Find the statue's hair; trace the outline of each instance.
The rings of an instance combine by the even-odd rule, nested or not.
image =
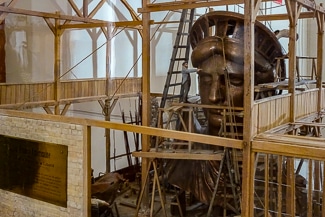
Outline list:
[[[224,55],[227,59],[243,65],[244,59],[244,15],[238,13],[226,11],[212,11],[198,18],[192,27],[190,33],[190,42],[193,49],[191,60],[193,66],[198,67],[198,64],[213,55]],[[277,38],[274,33],[259,21],[255,21],[254,33],[255,37],[254,43],[255,49],[255,67],[261,72],[266,72],[272,70],[275,59],[277,57],[283,56],[282,48]],[[284,61],[281,66],[283,72],[285,75]]]

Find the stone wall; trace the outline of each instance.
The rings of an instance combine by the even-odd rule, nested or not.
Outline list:
[[[31,119],[6,116],[0,116],[0,134],[3,135],[21,138],[64,145],[68,146],[67,191],[67,208],[58,206],[7,191],[0,189],[0,217],[15,216],[40,216],[45,217],[50,216],[66,217],[76,216],[74,217],[86,216],[85,212],[83,194],[85,183],[84,183],[83,160],[84,141],[83,136],[83,126],[74,124]]]

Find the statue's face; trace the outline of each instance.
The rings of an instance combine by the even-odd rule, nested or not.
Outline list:
[[[199,42],[193,50],[191,57],[192,62],[194,67],[198,68],[199,84],[199,90],[201,98],[201,103],[207,105],[212,105],[221,106],[229,108],[236,107],[243,107],[244,93],[244,53],[242,44],[238,43],[231,39],[226,39],[222,42],[218,37],[207,37]],[[274,82],[275,75],[274,72],[274,66],[267,61],[264,56],[257,52],[255,52],[254,73],[254,84]],[[218,135],[222,122],[223,118],[221,109],[205,109],[205,113],[208,121],[208,134],[213,135]],[[238,117],[234,117],[236,122],[242,122],[242,118]]]
[[[243,90],[244,80],[243,67],[235,63],[227,61],[227,70],[224,64],[219,64],[224,62],[222,56],[218,55],[214,55],[205,60],[197,66],[201,69],[198,73],[199,79],[199,88],[201,99],[201,103],[207,105],[212,105],[238,107],[243,107]],[[207,116],[210,135],[217,135],[221,126],[222,118],[221,109],[206,109],[205,112]]]
[[[215,11],[205,14],[196,20],[191,29],[190,36],[190,42],[193,49],[191,56],[192,65],[198,69],[199,83],[199,88],[202,104],[232,107],[243,107],[244,89],[244,38],[245,34],[244,21],[244,15],[227,11]],[[281,46],[274,34],[260,22],[256,21],[254,27],[254,35],[255,39],[254,44],[254,85],[273,82],[275,81],[275,58],[283,55]],[[209,130],[208,134],[217,136],[221,125],[223,117],[220,109],[204,109],[207,116]],[[286,77],[284,62],[281,62],[279,73],[280,77]],[[241,117],[235,117],[235,121],[242,121]],[[275,95],[275,92],[270,93]]]

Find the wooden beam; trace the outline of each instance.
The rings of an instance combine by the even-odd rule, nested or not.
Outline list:
[[[47,106],[44,106],[43,108],[47,114],[53,114],[52,110]]]
[[[308,10],[320,12],[320,13],[325,14],[325,8],[321,5],[316,5],[316,4],[315,0],[295,0],[298,4],[303,6],[303,7],[308,9]]]
[[[19,0],[12,0],[9,2],[10,3],[4,4],[6,1],[0,3],[1,6],[8,7],[12,8],[17,2]],[[0,25],[5,19],[5,17],[9,14],[4,12],[2,13],[0,13]]]
[[[20,111],[0,109],[0,115],[27,118],[47,120],[54,121],[60,121],[64,123],[75,123],[75,124],[91,126],[95,127],[106,128],[137,133],[145,135],[157,136],[166,138],[170,138],[189,141],[194,142],[207,144],[215,146],[220,146],[239,149],[243,149],[242,141],[234,139],[213,136],[201,134],[178,131],[168,130],[145,126],[133,125],[106,121],[83,118],[54,115],[33,113]]]
[[[173,153],[163,152],[149,151],[147,152],[134,152],[131,154],[135,157],[150,158],[169,159],[174,159],[193,160],[216,160],[220,161],[221,160],[223,156],[223,152],[221,153],[216,154],[212,154],[198,153],[200,154],[194,153]]]
[[[11,109],[20,110],[33,108],[38,107],[54,106],[54,105],[58,103],[54,100],[51,100],[47,101],[43,101],[33,102],[29,102],[13,104],[4,104],[0,105],[0,109]]]
[[[137,14],[136,13],[131,6],[126,0],[121,0],[121,1],[127,9],[128,9],[131,16],[134,22],[135,21],[141,21],[140,16]],[[139,28],[138,30],[140,35],[141,35],[142,38],[143,36],[142,29]]]
[[[289,145],[289,143],[287,142],[263,140],[254,140],[252,143],[252,151],[256,152],[260,152],[273,154],[278,155],[289,156],[299,158],[305,158],[312,159],[325,160],[325,149],[324,145],[322,146],[324,147],[319,146],[319,147],[304,145],[302,143],[306,143],[306,140],[302,139],[300,140],[302,141],[297,140],[295,141],[299,141],[299,144],[294,145],[292,140]],[[324,143],[324,141],[319,141],[319,145],[324,144]]]
[[[54,25],[49,18],[44,18],[44,19],[47,24],[49,28],[52,32],[54,35],[55,33],[55,26]]]
[[[269,15],[259,15],[255,18],[259,21],[266,21],[283,20],[287,20],[289,19],[288,14],[271,14]],[[299,14],[299,19],[315,18],[315,12],[303,12]]]
[[[65,104],[64,108],[62,109],[64,110],[62,110],[60,115],[63,115],[64,116],[67,112],[71,104],[69,103],[67,104]]]
[[[83,0],[83,7],[82,5],[83,12],[83,16],[81,17],[88,17],[89,10],[88,12],[90,2],[88,1],[90,0]]]
[[[69,24],[65,24],[60,26],[61,29],[78,29],[93,28],[97,28],[106,27],[109,25],[116,27],[135,28],[143,29],[142,28],[142,21],[121,21],[117,22],[111,22],[93,23],[81,23]],[[153,24],[153,20],[149,23]]]
[[[288,65],[289,71],[289,87],[288,91],[292,94],[290,97],[290,109],[289,118],[290,122],[295,122],[295,94],[296,90],[295,92],[296,62],[296,45],[297,21],[298,7],[296,1],[286,0],[286,6],[289,16],[289,46],[288,50],[289,62],[289,67]]]
[[[227,106],[212,105],[200,104],[183,103],[172,103],[171,106],[178,106],[185,107],[200,108],[215,109],[219,109],[223,110],[221,109],[229,110],[229,107]],[[245,109],[242,107],[231,107],[231,110],[242,111]]]
[[[76,16],[64,15],[59,14],[42,12],[29,10],[13,8],[11,8],[4,6],[0,6],[0,12],[3,12],[15,14],[20,14],[38,17],[49,18],[63,20],[69,20],[77,22],[92,23],[102,23],[106,21],[104,21],[95,19],[79,17]]]
[[[83,203],[82,207],[84,216],[88,216],[87,217],[91,216],[91,169],[92,171],[91,164],[91,127],[87,125],[84,125],[83,134],[83,139],[84,137],[83,144],[83,153],[84,153],[82,161],[83,165],[82,167],[83,179],[83,190],[82,188],[83,196]]]
[[[295,181],[294,164],[294,160],[292,157],[288,157],[286,161],[286,184],[286,190],[287,188],[286,194],[286,198],[285,202],[286,206],[286,214],[288,214],[290,216],[295,216],[295,193]]]
[[[316,71],[317,82],[316,87],[319,88],[318,97],[318,102],[317,106],[318,112],[321,112],[323,103],[322,85],[323,75],[323,62],[324,52],[323,48],[324,42],[324,22],[325,16],[323,13],[319,13],[319,12],[315,15],[317,15],[316,19],[318,28],[317,39],[317,73]]]
[[[325,123],[318,123],[312,122],[314,123],[300,121],[297,121],[291,125],[309,126],[320,127],[325,127]]]
[[[90,13],[91,14],[87,15],[84,14],[85,17],[91,18],[95,16],[95,15],[105,3],[107,1],[105,0],[101,0]],[[88,4],[87,7],[88,9]]]
[[[142,80],[142,100],[143,104],[142,109],[142,122],[143,126],[149,126],[150,124],[151,101],[150,96],[150,43],[150,13],[146,12],[143,12],[142,17],[143,34],[142,41],[142,75],[143,73]],[[149,158],[144,158],[141,165],[142,175],[142,186],[145,186],[146,180],[146,172],[149,167]],[[142,151],[149,151],[150,145],[150,138],[147,134],[142,137]],[[145,194],[143,200],[143,204],[148,207],[149,203],[149,186],[146,186],[144,190],[145,190]],[[148,2],[147,0],[142,0],[142,4],[145,8]]]
[[[263,0],[256,0],[255,4],[254,5],[254,11],[252,13],[254,14],[252,14],[254,22],[256,19],[256,17],[260,9],[260,5],[262,1]]]
[[[254,171],[250,166],[253,159],[252,158],[251,142],[252,138],[252,114],[254,91],[254,49],[255,51],[254,42],[254,36],[255,38],[254,30],[255,16],[255,9],[259,1],[251,0],[245,0],[244,11],[244,101],[244,123],[243,131],[245,132],[243,136],[243,164],[242,177],[250,177],[242,180],[242,198],[241,202],[242,212],[243,216],[253,216],[254,193],[253,184],[254,180],[252,179]]]
[[[81,12],[78,8],[77,6],[73,0],[68,0],[68,1],[70,5],[74,11],[79,17],[83,17],[82,13]]]
[[[125,0],[121,0],[121,1],[127,9],[128,9],[131,16],[134,21],[141,21],[140,16],[136,14],[136,13],[133,9],[131,5]]]
[[[193,1],[189,2],[185,1],[178,1],[162,3],[147,4],[147,6],[138,9],[138,13],[151,12],[165,11],[174,10],[186,9],[201,8],[201,7],[206,8],[216,6],[231,5],[242,4],[245,2],[242,0],[228,0],[226,1],[208,1],[210,2],[202,1]]]
[[[61,30],[58,28],[60,20],[59,19],[55,19],[54,40],[54,86],[54,99],[55,101],[59,101],[60,100],[61,92],[61,85],[60,81],[61,73],[60,75],[61,69]],[[58,115],[60,114],[60,110],[59,105],[55,105],[54,108],[54,114]]]
[[[102,96],[98,96],[82,97],[65,99],[61,99],[57,102],[54,100],[43,101],[33,102],[28,102],[13,104],[2,104],[0,105],[0,109],[12,109],[19,110],[32,108],[39,107],[52,106],[66,104],[71,103],[78,103],[94,101],[103,100],[108,99],[109,97],[105,95],[100,95]],[[120,95],[114,95],[114,99],[119,98],[123,98],[138,97],[138,94],[126,94]]]
[[[110,161],[111,157],[111,136],[110,129],[105,128],[105,155],[106,173],[110,173],[111,171],[111,165]],[[102,108],[103,113],[105,117],[105,121],[110,121],[111,114],[112,110],[110,105],[111,101],[110,99],[106,99],[104,104]]]

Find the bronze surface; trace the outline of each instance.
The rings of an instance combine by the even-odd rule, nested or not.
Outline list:
[[[0,135],[0,188],[9,191],[50,203],[64,207],[67,207],[67,165],[68,147],[63,145],[34,141]]]

